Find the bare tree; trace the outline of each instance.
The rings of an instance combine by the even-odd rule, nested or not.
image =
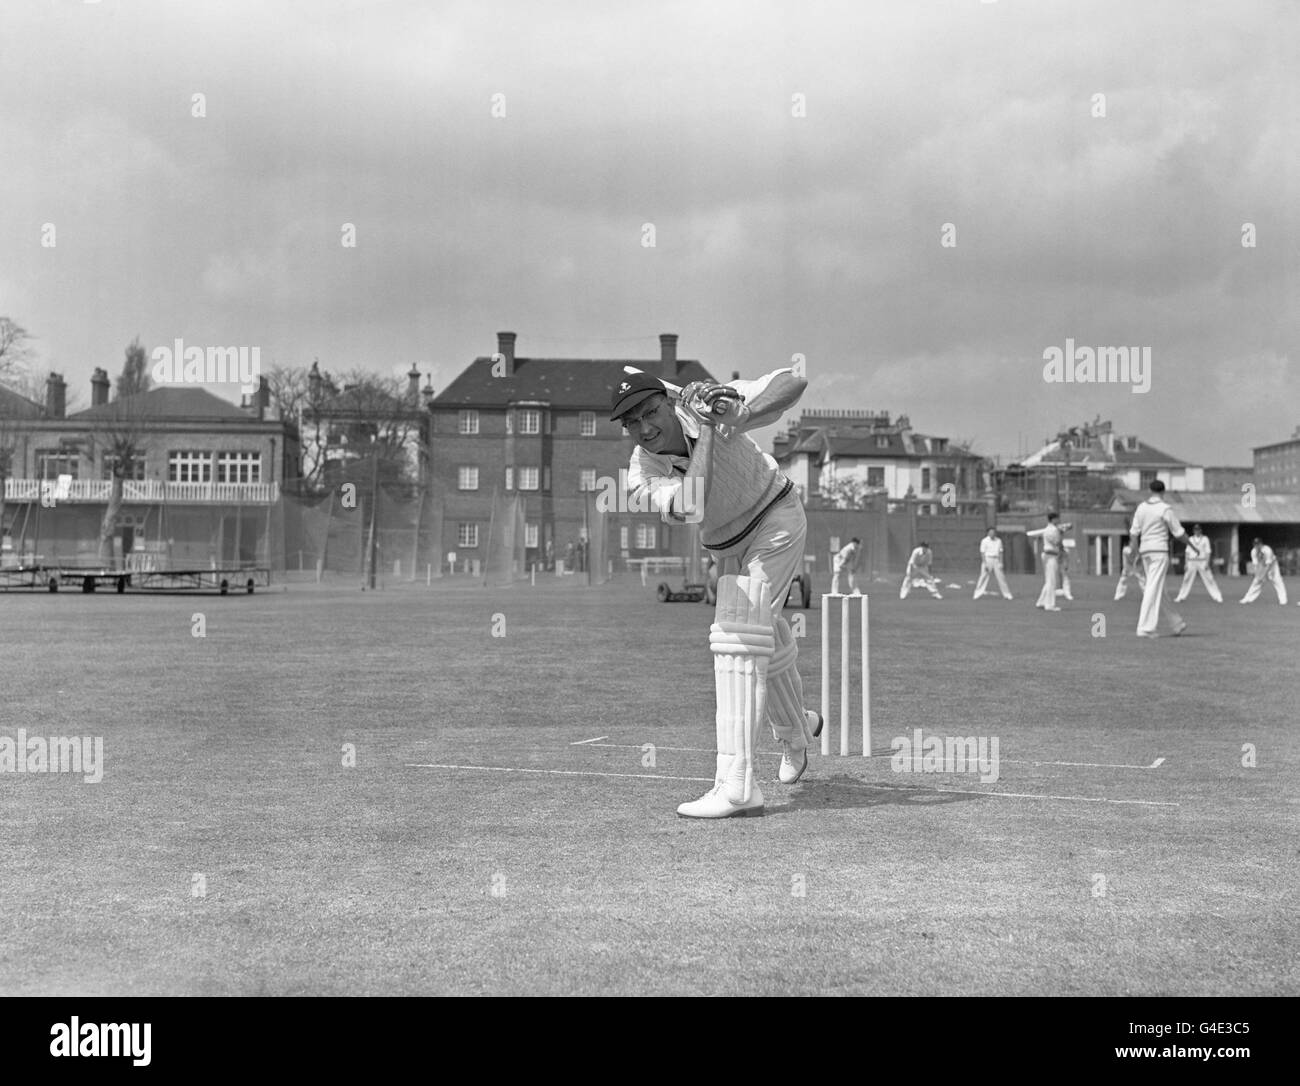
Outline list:
[[[116,383],[117,396],[96,419],[86,438],[90,445],[88,453],[92,460],[97,449],[104,454],[111,478],[110,496],[100,527],[98,546],[99,559],[107,563],[113,556],[112,541],[123,502],[125,481],[136,479],[136,464],[143,463],[146,454],[147,406],[145,394],[151,383],[145,364],[147,356],[137,337],[127,348],[123,370]]]
[[[31,402],[16,391],[0,386],[0,537],[6,523],[6,508],[5,489],[8,479],[14,476],[16,450],[26,427],[26,420],[41,417],[42,411],[38,402]],[[19,371],[20,375],[26,377],[25,372]]]
[[[31,367],[17,370],[6,379],[5,386],[37,405],[44,405],[46,398],[48,379],[53,371],[47,367],[43,369],[32,369]],[[65,394],[65,414],[72,414],[86,406],[79,391],[75,389],[68,389]]]
[[[264,371],[271,405],[282,419],[297,423],[308,401],[309,395],[309,383],[308,372],[305,368],[273,364]]]
[[[21,372],[30,355],[30,334],[21,326],[8,317],[0,317],[0,377],[8,378],[13,374]]]
[[[0,541],[5,533],[5,519],[6,505],[5,490],[7,481],[11,476],[13,468],[13,459],[18,436],[15,416],[12,412],[12,402],[0,392]]]
[[[310,380],[302,407],[303,421],[323,442],[307,471],[304,484],[319,488],[328,472],[362,459],[377,458],[377,472],[384,482],[414,482],[418,477],[418,464],[412,462],[411,452],[418,447],[424,414],[419,403],[411,399],[405,379],[355,369],[335,377],[323,373],[314,395]]]

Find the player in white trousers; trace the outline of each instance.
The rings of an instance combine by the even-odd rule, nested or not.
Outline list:
[[[1192,533],[1188,538],[1185,560],[1186,568],[1181,586],[1174,602],[1182,602],[1189,596],[1196,577],[1200,577],[1212,599],[1217,603],[1223,603],[1223,598],[1210,568],[1211,546],[1209,539],[1204,535],[1200,525],[1195,525]]]
[[[1056,595],[1062,596],[1069,601],[1074,602],[1068,571],[1074,542],[1070,540],[1063,540],[1058,569],[1061,585],[1056,591]]]
[[[1169,505],[1163,500],[1164,484],[1157,479],[1150,483],[1151,496],[1137,507],[1130,530],[1131,544],[1142,560],[1146,580],[1136,633],[1138,637],[1153,638],[1160,636],[1156,631],[1161,615],[1162,599],[1165,604],[1165,617],[1176,637],[1185,630],[1186,624],[1165,597],[1165,582],[1168,569],[1171,538],[1186,539],[1186,533]]]
[[[980,541],[981,568],[972,599],[979,599],[987,590],[991,574],[995,576],[1001,594],[1004,599],[1009,600],[1013,598],[1006,580],[1003,569],[1003,542],[997,535],[995,528],[989,528],[984,539]]]
[[[1265,582],[1272,583],[1279,605],[1286,605],[1288,601],[1285,587],[1274,552],[1270,547],[1257,537],[1253,542],[1251,557],[1254,567],[1254,576],[1246,594],[1240,602],[1244,604],[1251,603],[1260,596]]]
[[[925,587],[935,599],[943,599],[938,590],[937,582],[930,569],[933,559],[933,554],[926,541],[920,541],[919,545],[910,554],[900,592],[900,599],[905,599],[913,587]]]
[[[857,537],[853,537],[848,544],[839,550],[835,556],[833,564],[833,574],[831,590],[831,595],[841,595],[840,588],[841,574],[847,576],[847,584],[851,594],[859,594],[856,588],[855,579],[855,570],[861,546],[861,540]]]
[[[702,798],[678,806],[678,816],[710,819],[763,814],[765,801],[759,784],[755,750],[762,725],[768,723],[783,752],[778,778],[784,783],[795,783],[807,769],[807,746],[824,724],[819,714],[805,708],[797,665],[797,643],[783,615],[783,603],[804,558],[807,524],[797,490],[745,431],[773,424],[801,397],[807,383],[786,367],[753,381],[736,380],[725,386],[696,382],[681,390],[637,371],[614,388],[611,414],[637,440],[629,463],[628,486],[633,499],[660,513],[665,523],[699,522],[702,543],[719,561],[716,612],[709,639],[714,662],[717,752],[714,785]]]
[[[1048,523],[1044,528],[1026,532],[1028,537],[1041,537],[1044,574],[1044,584],[1035,606],[1048,611],[1057,611],[1062,610],[1056,603],[1058,580],[1058,569],[1065,532],[1072,527],[1072,523],[1058,524],[1060,514],[1050,511],[1047,515]]]
[[[1121,570],[1114,597],[1116,601],[1122,600],[1127,594],[1127,584],[1130,579],[1136,580],[1140,589],[1145,590],[1146,581],[1145,574],[1138,562],[1136,553],[1130,544],[1125,543],[1121,552]]]

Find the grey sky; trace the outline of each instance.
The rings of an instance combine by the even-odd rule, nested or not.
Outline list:
[[[39,336],[40,364],[62,371],[85,401],[93,366],[119,371],[126,342],[261,346],[264,361],[406,371],[414,361],[442,388],[471,357],[493,351],[497,329],[517,331],[519,354],[653,358],[664,330],[719,375],[754,375],[804,353],[811,382],[805,403],[907,412],[920,430],[974,441],[977,451],[1006,456],[1098,413],[1170,453],[1201,464],[1249,464],[1251,446],[1287,438],[1300,422],[1296,350],[1300,7],[1288,2],[902,0],[898,2],[426,3],[6,0],[0,16],[0,310]],[[1042,353],[1070,337],[1083,346],[1149,345],[1155,362],[1149,394],[1114,385],[1045,385]],[[342,223],[356,224],[357,248],[340,245]],[[943,223],[956,225],[956,248],[940,246]],[[40,246],[45,222],[57,226],[56,248]],[[1258,247],[1241,246],[1245,222],[1256,224]],[[191,116],[192,94],[206,95],[206,118]],[[792,95],[806,95],[806,117],[792,116]],[[656,247],[642,247],[644,222],[656,226]],[[491,116],[492,95],[505,95],[505,118]],[[1106,95],[1105,118],[1091,116],[1096,93]]]

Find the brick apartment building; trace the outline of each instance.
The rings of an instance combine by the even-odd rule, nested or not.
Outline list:
[[[676,334],[661,334],[658,359],[589,359],[521,357],[516,354],[516,333],[499,332],[496,355],[476,357],[428,406],[432,416],[430,443],[431,471],[435,492],[443,497],[440,553],[455,552],[460,560],[484,557],[494,492],[524,496],[526,561],[546,564],[549,544],[551,558],[564,559],[569,544],[583,539],[588,494],[626,469],[633,443],[618,423],[607,420],[613,391],[629,364],[679,385],[715,379],[698,361],[678,358]],[[611,519],[607,553],[632,558],[682,554],[688,537],[685,526],[665,526],[657,514],[616,513]]]
[[[1254,459],[1254,482],[1260,493],[1300,493],[1300,425],[1289,440],[1256,447],[1252,450]]]

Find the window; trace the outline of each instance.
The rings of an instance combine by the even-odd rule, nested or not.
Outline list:
[[[934,451],[939,452],[943,452],[947,450],[948,438],[933,438],[933,443]]]
[[[130,472],[124,478],[134,481],[143,481],[145,477],[145,456],[141,454],[134,457]],[[103,480],[111,480],[113,476],[113,470],[116,466],[119,458],[116,454],[107,453],[104,457],[104,463],[102,475]]]
[[[477,490],[479,486],[479,470],[477,466],[460,466],[458,469],[458,489],[463,490]]]
[[[539,490],[539,469],[535,467],[521,467],[519,470],[519,490]]]
[[[875,439],[875,447],[879,449],[886,449],[890,447],[890,437],[887,435],[877,435]]]
[[[514,468],[508,466],[505,470],[506,474],[505,483],[505,489],[508,491],[514,489]]]
[[[628,526],[624,525],[620,527],[620,547],[621,551],[626,552],[629,548],[629,530]]]
[[[473,548],[478,547],[478,524],[462,523],[458,525],[457,545],[458,549]]]
[[[595,412],[587,411],[579,412],[579,428],[580,436],[587,437],[595,436],[596,432],[596,417]]]
[[[174,451],[169,454],[168,473],[168,481],[175,483],[211,483],[213,454],[206,452]]]
[[[924,466],[921,470],[921,482],[920,493],[929,493],[931,490],[931,469]]]
[[[656,545],[656,525],[642,523],[636,525],[636,549],[643,550],[653,550]]]
[[[475,435],[479,433],[479,414],[477,410],[461,410],[459,413],[459,423],[458,432],[463,435]]]
[[[870,487],[881,487],[885,486],[885,470],[883,466],[876,466],[867,468],[867,485]]]
[[[580,492],[587,492],[597,490],[597,485],[596,480],[598,471],[594,468],[582,468],[580,472],[579,488]]]
[[[36,456],[38,478],[45,480],[57,480],[60,475],[69,475],[74,479],[78,478],[79,455],[74,451],[55,449],[38,450]]]
[[[951,484],[955,487],[957,483],[956,472],[955,467],[941,467],[937,469],[937,480],[938,484],[941,488],[947,484]]]
[[[541,433],[541,411],[536,409],[521,409],[519,413],[519,434],[534,435]]]
[[[535,523],[525,523],[525,547],[534,549],[538,547],[538,525]]]
[[[1154,470],[1143,470],[1139,472],[1139,490],[1148,490],[1151,483],[1156,480],[1158,472]]]
[[[260,483],[261,454],[253,452],[226,452],[218,455],[217,462],[217,483]]]

